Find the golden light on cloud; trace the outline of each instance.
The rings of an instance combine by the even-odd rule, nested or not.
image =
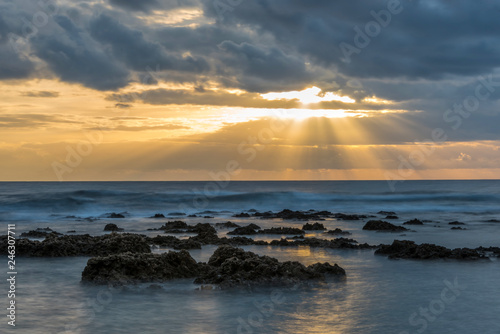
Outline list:
[[[389,100],[381,99],[375,96],[371,96],[373,97],[366,97],[361,101],[366,103],[381,104],[394,104],[394,102]]]
[[[335,94],[331,92],[327,92],[323,94],[321,89],[315,86],[305,89],[301,91],[279,92],[274,92],[263,94],[261,94],[262,98],[269,100],[292,100],[296,99],[306,105],[315,103],[337,101],[347,103],[355,103],[355,100],[347,96],[342,96]]]

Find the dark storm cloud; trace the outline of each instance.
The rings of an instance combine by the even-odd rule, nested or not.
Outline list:
[[[111,46],[112,52],[114,57],[124,62],[128,68],[138,71],[147,71],[148,67],[152,69],[158,67],[162,70],[171,70],[193,72],[206,72],[209,68],[208,63],[201,57],[183,56],[176,56],[168,53],[160,44],[146,40],[144,34],[140,31],[129,28],[106,15],[101,15],[90,22],[90,32],[93,38],[105,45]]]

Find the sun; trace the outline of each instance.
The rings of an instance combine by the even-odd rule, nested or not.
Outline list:
[[[305,105],[313,104],[323,102],[337,101],[345,103],[355,103],[355,100],[347,96],[342,96],[335,94],[332,92],[326,92],[322,94],[322,90],[318,87],[314,86],[300,91],[278,92],[274,92],[263,94],[261,94],[261,97],[267,100],[298,100]]]

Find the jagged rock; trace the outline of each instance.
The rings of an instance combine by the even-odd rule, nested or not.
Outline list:
[[[326,230],[326,229],[323,224],[319,223],[309,224],[311,223],[305,223],[307,224],[303,225],[302,230],[316,230],[314,231]]]
[[[117,219],[124,218],[126,217],[124,215],[119,213],[113,213],[115,212],[109,214],[108,213],[107,218]]]
[[[366,215],[348,214],[339,213],[335,213],[333,216],[333,218],[335,218],[339,220],[358,220],[363,219],[368,217]]]
[[[104,236],[76,235],[66,235],[60,236],[49,234],[44,241],[40,241],[25,239],[18,239],[16,243],[16,252],[18,256],[39,257],[89,256],[102,256],[126,252],[143,253],[150,253],[151,250],[144,236],[135,234],[122,234],[112,233]],[[0,239],[0,254],[7,254],[7,237],[3,235]]]
[[[344,277],[346,272],[336,265],[332,266],[328,264],[319,264],[307,267],[298,262],[280,262],[276,259],[266,256],[260,256],[251,252],[246,252],[242,249],[229,246],[220,246],[209,259],[208,264],[210,269],[200,275],[195,281],[196,284],[216,284],[223,288],[228,288],[240,286],[267,285],[290,285],[299,283],[309,280],[323,280],[326,273]]]
[[[110,231],[114,232],[121,231],[125,230],[123,228],[119,228],[116,224],[110,223],[108,224],[106,224],[104,228],[104,231]]]
[[[20,237],[37,238],[44,238],[48,236],[50,234],[57,235],[61,235],[63,234],[54,231],[48,227],[44,228],[37,228],[36,230],[32,230],[28,232],[25,232],[21,233]]]
[[[396,213],[391,211],[379,211],[378,214],[383,215],[387,215],[385,216],[390,215],[396,215]]]
[[[165,215],[161,213],[158,213],[153,216],[149,218],[165,218]]]
[[[380,220],[371,220],[367,222],[363,228],[363,230],[385,231],[406,231],[409,230],[401,226],[397,226],[387,222]]]
[[[418,219],[411,219],[413,220],[406,221],[406,222],[402,224],[404,225],[423,225],[423,222]]]
[[[252,223],[247,226],[255,230],[259,230],[262,228],[256,224]]]
[[[229,235],[253,235],[257,234],[257,231],[251,227],[249,226],[245,226],[243,227],[239,227],[232,231],[227,233]]]
[[[169,215],[167,216],[185,216],[186,214],[182,212],[172,212],[167,214]]]
[[[246,213],[241,212],[243,213],[233,215],[233,217],[242,218],[249,218],[250,216],[250,214]]]
[[[229,221],[225,223],[217,223],[214,225],[218,227],[229,228],[236,228],[240,227],[239,225],[234,223],[230,221]]]
[[[452,227],[451,230],[468,230],[466,228],[458,227]]]
[[[384,218],[387,219],[399,219],[399,217],[395,215],[388,215]]]
[[[452,225],[465,225],[467,224],[457,221],[452,221],[454,222],[450,222],[447,224]]]
[[[157,230],[159,230],[168,231],[180,229],[186,229],[188,228],[188,224],[182,221],[169,221],[166,223]]]
[[[338,228],[335,228],[337,229],[326,231],[328,232],[324,232],[325,234],[338,235],[349,235],[352,233],[345,231],[344,231]]]
[[[97,257],[89,259],[85,268],[82,273],[82,281],[92,282],[99,284],[118,283],[122,284],[140,282],[147,282],[162,281],[180,278],[194,278],[199,274],[201,265],[196,262],[186,250],[182,250],[179,252],[170,252],[162,254],[139,254],[130,252],[102,257]]]
[[[172,248],[177,250],[184,249],[201,249],[201,243],[191,239],[179,239],[173,236],[162,236],[158,235],[158,236],[151,238],[147,238],[148,243],[156,245],[163,247],[167,247]]]
[[[441,259],[445,258],[452,259],[465,259],[469,260],[484,259],[486,257],[475,249],[463,248],[457,248],[452,250],[445,247],[432,244],[423,244],[417,245],[415,242],[406,240],[401,241],[396,239],[391,245],[381,245],[379,249],[374,254],[387,255],[391,258],[414,259]]]
[[[281,235],[286,234],[290,234],[294,235],[295,234],[300,235],[306,233],[302,230],[297,228],[285,227],[273,227],[273,228],[261,230],[262,231],[258,231],[259,234],[276,234]]]
[[[373,246],[366,244],[358,244],[356,240],[352,239],[342,238],[338,238],[333,240],[329,240],[313,238],[298,239],[291,241],[283,238],[279,240],[274,240],[270,242],[270,245],[287,247],[294,246],[307,246],[315,248],[347,249],[371,249],[379,247],[377,246]]]

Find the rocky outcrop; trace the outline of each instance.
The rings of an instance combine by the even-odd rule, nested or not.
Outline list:
[[[345,277],[345,271],[336,264],[333,266],[327,263],[323,264],[318,264],[307,267],[298,262],[280,262],[276,259],[266,256],[260,256],[251,252],[246,252],[242,249],[229,246],[220,246],[210,258],[208,262],[208,270],[201,274],[195,281],[196,284],[216,284],[223,288],[228,288],[241,286],[268,285],[279,285],[279,286],[296,284],[308,280],[323,280],[326,274],[335,275],[341,277]]]
[[[418,219],[411,219],[413,220],[406,221],[406,222],[402,224],[404,225],[423,225],[423,222]]]
[[[418,259],[422,260],[435,259],[448,259],[471,260],[483,259],[488,258],[476,249],[464,248],[449,249],[445,247],[432,244],[416,244],[415,242],[406,240],[401,241],[399,240],[395,240],[391,245],[381,245],[379,249],[374,253],[380,255],[386,255],[390,258],[395,259]]]
[[[119,228],[116,224],[110,223],[108,224],[106,224],[104,228],[104,231],[110,231],[114,232],[123,231],[125,230],[123,228]]]
[[[367,222],[363,228],[363,230],[382,231],[387,231],[396,232],[403,231],[407,231],[409,230],[401,226],[397,226],[387,222],[380,220],[371,220]]]
[[[339,213],[335,213],[332,218],[336,218],[338,220],[358,220],[363,219],[368,217],[366,215],[348,214]]]
[[[101,256],[126,252],[141,253],[151,253],[150,248],[144,236],[133,234],[119,234],[113,233],[111,234],[102,236],[78,235],[68,235],[60,236],[49,234],[44,241],[40,241],[25,239],[18,239],[16,243],[16,252],[18,256],[39,257],[89,256]],[[1,250],[2,254],[7,254],[7,237],[3,235],[0,239]]]
[[[38,228],[35,230],[33,230],[26,232],[21,233],[20,237],[33,238],[44,238],[48,236],[49,235],[57,236],[63,234],[54,231],[48,227],[44,228]]]
[[[296,246],[307,246],[315,248],[345,249],[371,249],[379,247],[366,244],[359,244],[355,239],[340,238],[329,240],[314,238],[295,239],[291,240],[283,238],[279,240],[274,240],[270,242],[270,245],[277,246],[285,247]]]
[[[139,282],[147,282],[164,281],[179,278],[194,278],[199,274],[202,266],[195,261],[185,249],[179,252],[170,252],[162,254],[151,254],[125,253],[101,257],[97,257],[89,259],[85,268],[82,273],[82,281],[91,282],[99,284],[114,284],[118,283],[123,284]]]
[[[229,235],[253,235],[257,234],[257,231],[251,227],[249,226],[245,226],[243,227],[239,227],[232,231],[227,233]]]
[[[305,223],[307,224],[303,225],[302,230],[306,230],[321,231],[326,230],[326,229],[323,224],[319,223],[309,224],[311,223]]]
[[[225,222],[227,223],[216,223],[215,225],[216,227],[229,228],[237,228],[241,226],[230,221]]]
[[[291,235],[301,235],[305,233],[303,230],[297,228],[285,227],[275,227],[268,229],[264,229],[260,231],[257,232],[260,234],[273,234],[282,235],[286,234]]]
[[[115,212],[108,214],[106,216],[107,218],[118,219],[125,218],[125,215],[120,213],[113,213]]]
[[[457,221],[452,221],[454,222],[450,222],[447,224],[452,225],[465,225],[467,224]]]
[[[344,231],[338,228],[333,229],[335,230],[329,230],[323,233],[326,233],[324,234],[337,235],[350,235],[351,233],[347,231]]]

